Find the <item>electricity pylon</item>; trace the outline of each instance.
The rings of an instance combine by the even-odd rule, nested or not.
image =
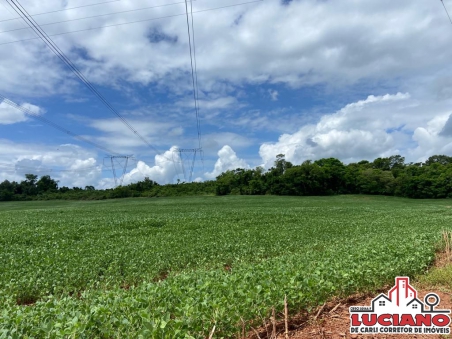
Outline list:
[[[110,158],[112,169],[113,174],[116,188],[118,185],[118,181],[119,179],[119,186],[121,186],[123,182],[124,178],[126,172],[129,159],[133,157],[133,155],[131,155],[115,156],[112,155],[105,158]],[[116,172],[115,164],[120,166],[121,168],[122,166],[122,173],[120,177],[118,178]]]
[[[202,148],[183,149],[177,148],[173,150],[173,152],[178,153],[179,157],[181,161],[181,164],[184,176],[184,180],[187,181],[186,170],[185,170],[183,154],[188,154],[187,158],[191,155],[189,154],[192,153],[193,157],[187,160],[191,160],[190,167],[189,178],[188,182],[191,182],[192,180],[193,173],[195,160],[196,160],[196,155],[197,153],[202,154]]]

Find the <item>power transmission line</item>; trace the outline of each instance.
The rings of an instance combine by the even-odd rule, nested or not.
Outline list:
[[[110,1],[109,1],[97,3],[85,5],[74,7],[57,10],[46,12],[34,14],[30,15],[34,17],[36,16],[40,16],[43,15],[48,14],[65,11],[82,8],[87,7],[95,6],[103,4],[117,2],[122,0],[112,0]],[[20,15],[19,17],[9,19],[5,19],[1,20],[0,21],[1,22],[11,21],[21,19]]]
[[[190,27],[188,9],[188,0],[185,0],[185,4],[187,24],[187,29],[189,45],[190,62],[191,70],[194,103],[196,119],[196,123],[198,142],[198,149],[179,149],[179,155],[181,159],[184,176],[185,181],[186,180],[185,169],[183,165],[182,153],[186,152],[193,153],[193,157],[190,169],[189,182],[191,182],[197,152],[200,153],[202,162],[203,162],[202,153],[201,130],[199,114],[199,106],[198,102],[199,96],[199,91],[197,77],[196,49],[195,44],[195,37],[194,26],[193,11],[192,0],[190,0],[191,31],[190,35]],[[192,51],[192,40],[193,42],[193,54]]]
[[[53,25],[63,23],[77,21],[105,16],[107,16],[125,13],[132,12],[141,11],[143,10],[156,8],[163,7],[180,4],[184,4],[184,1],[180,1],[182,2],[178,2],[167,4],[152,6],[141,8],[110,13],[91,16],[73,19],[66,20],[55,22],[50,23],[40,24],[40,27],[45,26]],[[4,33],[28,29],[30,28],[27,27],[23,28],[18,28],[2,31],[0,31],[0,33]]]
[[[116,24],[106,25],[84,29],[70,31],[47,35],[48,37],[52,37],[88,31],[120,26],[151,21],[156,20],[169,18],[181,16],[185,16],[186,14],[184,11],[184,13],[165,16],[153,18],[134,21],[127,22]],[[216,10],[239,6],[254,3],[261,2],[264,0],[256,0],[252,1],[230,5],[202,10],[197,11],[193,11],[193,13],[201,13]],[[33,40],[40,39],[40,37],[36,37],[32,38],[29,38],[11,41],[9,42],[0,43],[0,45],[5,45],[20,42],[29,41]]]
[[[197,119],[199,138],[199,146],[201,149],[201,132],[199,114],[199,89],[198,85],[197,68],[196,52],[195,33],[194,25],[193,12],[193,5],[192,7],[193,0],[190,0],[190,9],[192,26],[193,46],[193,50],[194,64],[195,68],[194,69],[195,76],[196,94],[196,100],[198,111],[198,119]]]
[[[19,105],[8,99],[0,94],[0,99],[5,103],[21,111],[26,115],[33,118],[41,121],[64,133],[65,133],[81,141],[88,143],[93,146],[109,154],[119,154],[112,151],[107,148],[96,143],[75,133],[74,133],[67,129],[59,125],[40,115],[33,112],[25,107]]]
[[[451,23],[452,25],[452,20],[446,7],[443,0],[441,0],[441,4],[442,3],[447,15],[449,19],[449,20]]]
[[[66,64],[69,68],[83,83],[88,89],[96,95],[105,106],[121,120],[123,124],[139,138],[149,147],[153,149],[157,154],[161,153],[152,145],[137,131],[133,127],[107,100],[86,78],[63,52],[59,48],[47,34],[40,27],[17,0],[6,0],[11,7],[15,10],[17,14],[21,16],[26,23],[51,50],[58,58]]]
[[[173,151],[171,155],[172,157],[173,164],[175,172],[175,173],[177,176],[178,181],[180,181],[179,175],[179,171],[177,169],[174,159],[174,153]],[[180,159],[181,161],[181,165],[183,169],[183,161],[184,160]]]
[[[192,5],[194,0],[190,0],[190,8],[192,25],[193,43],[194,56],[195,72],[196,95],[198,110],[198,117],[197,122],[199,138],[198,140],[199,142],[199,150],[203,171],[204,169],[204,164],[203,151],[201,145],[201,125],[199,117],[199,89],[198,85],[197,68],[196,54],[195,33],[194,28],[193,11],[193,7]],[[196,153],[195,156],[196,158]]]
[[[111,155],[109,157],[113,156],[118,157],[123,157],[122,155],[96,143],[73,132],[59,125],[40,115],[33,112],[25,107],[19,105],[8,99],[0,94],[0,99],[2,100],[0,104],[3,102],[21,111],[26,115],[33,118],[45,123],[60,131],[73,137],[79,140],[87,143]],[[170,160],[166,156],[161,155],[167,160],[173,162],[174,166],[176,162],[179,163],[178,161]],[[67,170],[69,173],[73,170]],[[112,171],[110,170],[101,170],[104,171]],[[176,172],[177,174],[178,172],[175,166]],[[59,171],[66,171],[66,170],[58,170]],[[132,159],[136,161],[133,157]],[[142,172],[138,169],[142,174]]]
[[[187,181],[187,178],[184,163],[183,156],[181,155],[186,154],[193,154],[193,158],[188,160],[191,160],[190,167],[189,177],[188,182],[191,182],[193,174],[195,161],[196,159],[196,154],[201,152],[203,151],[199,148],[187,149],[183,149],[176,148],[173,152],[178,154],[178,155],[181,160],[182,171],[184,176],[184,180]]]
[[[26,39],[0,44],[0,45],[29,40],[40,39],[51,49],[53,53],[66,63],[66,64],[93,93],[114,113],[117,115],[128,128],[150,147],[152,148],[160,155],[159,151],[145,140],[106,100],[97,90],[80,72],[55,44],[36,22],[30,16],[17,0],[18,5],[12,0],[6,0],[16,12],[38,36],[37,38]],[[186,13],[171,15],[163,17],[155,18],[104,26],[62,33],[51,35],[52,36],[61,35],[91,30],[111,27],[148,21],[184,15],[188,17],[187,2],[186,4]],[[197,117],[198,137],[199,143],[201,146],[200,135],[201,137],[199,118],[197,107],[198,90],[197,83],[196,58],[194,58],[195,64],[195,71],[192,64],[192,80],[194,83],[194,94]],[[193,13],[198,13],[253,3],[264,1],[262,0],[253,1],[225,6],[197,11],[193,12],[191,1],[191,10],[192,28],[193,26]],[[74,136],[92,144],[90,141],[79,136]],[[73,135],[70,131],[63,129],[65,133]],[[202,156],[202,149],[198,150]],[[167,157],[163,155],[164,158],[170,161]],[[191,55],[191,45],[190,47],[190,57]],[[118,154],[114,152],[110,152],[108,153]],[[193,40],[194,38],[194,29],[193,31]],[[193,48],[195,52],[195,44]],[[193,79],[193,72],[195,76]],[[17,11],[14,6],[18,9]]]
[[[187,27],[189,46],[190,59],[191,67],[191,73],[192,79],[193,93],[195,109],[197,127],[198,139],[199,148],[201,149],[202,145],[201,144],[201,135],[199,119],[198,100],[197,83],[195,80],[195,72],[193,60],[196,57],[192,53],[192,45],[191,41],[193,37],[193,47],[195,43],[194,40],[193,19],[192,15],[192,37],[190,31],[189,16],[188,11],[188,4],[187,0],[185,0]]]
[[[125,155],[121,156],[109,156],[111,163],[113,175],[114,176],[115,186],[116,188],[118,185],[118,177],[116,173],[116,171],[115,162],[117,163],[116,164],[122,167],[122,173],[120,177],[119,178],[119,186],[123,186],[122,185],[127,168],[128,163],[129,159],[133,157],[133,155]],[[117,159],[125,159],[125,163],[124,165]]]

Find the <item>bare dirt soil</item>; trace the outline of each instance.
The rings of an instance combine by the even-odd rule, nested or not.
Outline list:
[[[350,324],[349,306],[369,306],[372,299],[381,293],[387,294],[388,290],[393,286],[385,286],[380,292],[373,295],[354,295],[342,300],[338,299],[330,301],[310,314],[305,312],[291,318],[288,322],[289,333],[288,337],[292,339],[355,339],[359,338],[366,339],[376,338],[397,339],[413,338],[420,339],[440,339],[452,338],[452,335],[434,334],[351,334],[349,330]],[[258,329],[254,329],[247,337],[247,339],[275,339],[274,333],[276,333],[276,339],[281,339],[286,338],[285,333],[285,321],[279,321],[274,324],[270,321],[266,325]],[[423,288],[414,283],[413,284],[418,293],[418,297],[421,301],[426,294],[433,292],[439,296],[441,301],[438,307],[441,309],[452,309],[452,294],[448,289],[441,286],[437,288]],[[451,254],[439,253],[434,266],[440,268],[451,262]],[[285,316],[280,314],[275,317],[280,319]]]
[[[415,334],[403,335],[399,334],[395,335],[377,334],[350,334],[349,330],[350,324],[349,306],[366,306],[370,305],[371,301],[374,296],[359,300],[349,299],[344,303],[339,303],[331,308],[332,302],[324,308],[329,310],[324,312],[316,319],[308,319],[304,326],[301,326],[298,330],[292,331],[289,335],[290,338],[304,339],[304,338],[323,339],[362,338],[385,338],[389,339],[396,338],[415,338],[419,339],[428,338],[432,339],[443,338],[448,338],[443,335],[435,335]],[[436,290],[418,290],[421,301],[425,295],[434,291],[441,298],[440,309],[452,309],[452,303],[451,294]],[[284,334],[280,334],[277,338],[285,338]]]

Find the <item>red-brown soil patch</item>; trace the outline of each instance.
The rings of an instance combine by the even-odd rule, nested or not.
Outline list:
[[[363,300],[358,302],[341,303],[334,311],[327,311],[320,315],[316,320],[312,319],[308,320],[305,326],[297,330],[290,333],[289,338],[300,339],[308,338],[317,339],[331,339],[354,338],[385,338],[389,339],[396,338],[414,338],[419,339],[428,338],[432,339],[443,338],[447,338],[443,335],[433,335],[417,334],[403,335],[399,334],[395,335],[385,334],[350,334],[349,330],[350,324],[349,306],[369,306],[373,297],[368,297]],[[440,309],[452,309],[452,304],[451,293],[446,293],[441,291],[428,289],[430,290],[417,290],[421,301],[425,295],[434,291],[441,298]],[[277,339],[284,338],[284,334],[280,334]]]
[[[349,330],[350,326],[350,321],[349,306],[369,306],[372,299],[381,293],[387,294],[388,290],[393,286],[385,286],[384,288],[373,295],[352,295],[345,299],[336,299],[331,301],[309,314],[305,312],[291,318],[288,323],[289,333],[289,338],[294,339],[355,339],[359,338],[366,339],[376,338],[397,339],[415,338],[416,339],[440,339],[452,338],[452,335],[428,334],[351,334]],[[284,316],[280,314],[275,317],[279,320],[273,325],[271,320],[267,321],[267,326],[256,329],[249,333],[246,339],[274,339],[273,332],[273,327],[276,328],[277,339],[281,339],[285,338],[285,322],[280,319]],[[424,296],[429,293],[434,292],[439,296],[441,300],[437,308],[444,309],[452,309],[452,293],[443,288],[424,288],[413,283],[418,292],[418,298],[423,301]],[[441,267],[451,262],[451,254],[441,253],[437,253],[437,257],[435,263],[435,267]]]
[[[412,334],[408,335],[398,334],[351,334],[349,330],[350,324],[349,306],[369,306],[372,300],[378,293],[372,296],[361,296],[357,295],[351,296],[344,300],[334,300],[327,303],[316,311],[309,315],[305,313],[297,315],[289,320],[289,338],[294,339],[372,339],[370,338],[401,339],[411,338],[420,339],[439,339],[452,338],[450,335],[440,335]],[[435,289],[417,289],[419,299],[423,300],[424,295],[432,292],[437,293],[441,300],[439,307],[442,309],[452,309],[452,293],[445,292]],[[269,320],[266,328],[255,329],[246,339],[272,339],[273,325]],[[277,336],[276,339],[285,339],[284,329],[285,327],[284,321],[279,321],[275,324]],[[380,292],[387,293],[388,289]]]

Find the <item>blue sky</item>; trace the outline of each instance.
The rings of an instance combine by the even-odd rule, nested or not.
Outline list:
[[[401,153],[408,161],[421,161],[434,154],[450,154],[452,150],[452,122],[448,119],[452,111],[452,26],[439,0],[413,2],[409,0],[368,2],[348,0],[328,1],[304,0],[285,2],[268,0],[214,10],[207,10],[246,2],[229,0],[198,0],[193,2],[200,117],[204,162],[197,158],[193,179],[206,180],[214,178],[223,171],[238,168],[271,167],[277,154],[282,153],[294,163],[326,157],[337,157],[345,163]],[[160,183],[183,181],[184,176],[176,148],[198,148],[186,21],[184,4],[175,0],[59,1],[20,0],[23,6],[31,15],[50,12],[33,17],[65,54],[112,105],[153,147],[149,147],[133,133],[87,89],[48,48],[21,20],[11,20],[17,16],[5,0],[0,5],[0,94],[57,124],[117,154],[132,155],[123,183],[141,180],[146,176]],[[0,180],[22,180],[25,173],[48,174],[60,181],[60,185],[105,188],[114,186],[109,154],[30,117],[2,102],[0,106]],[[141,22],[97,29],[93,28],[133,22]],[[190,160],[184,157],[184,168],[189,168]],[[443,2],[452,11],[452,0]]]

